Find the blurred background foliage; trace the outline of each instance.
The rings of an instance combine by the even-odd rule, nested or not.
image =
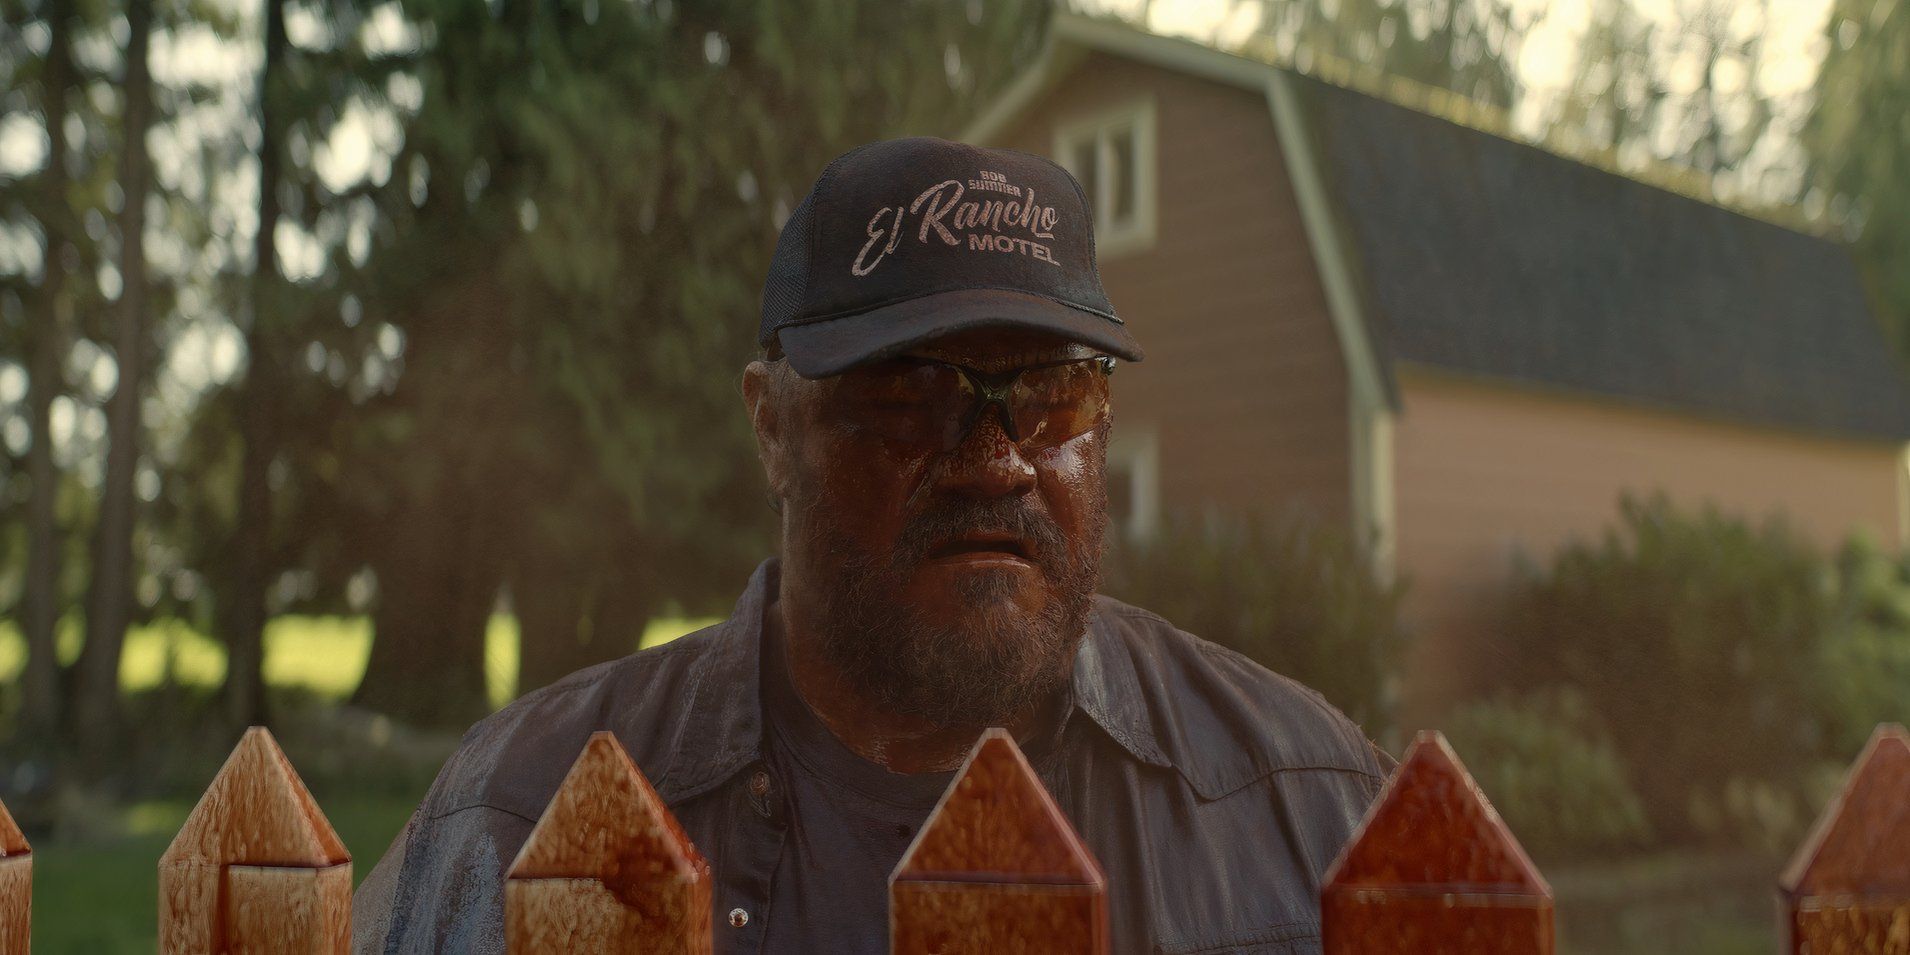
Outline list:
[[[1759,847],[1775,853],[1795,845],[1877,723],[1902,721],[1910,694],[1910,560],[1858,537],[1825,555],[1777,516],[1754,523],[1709,509],[1685,510],[1655,496],[1620,501],[1621,520],[1601,540],[1572,543],[1541,563],[1530,560],[1501,603],[1499,653],[1481,696],[1452,710],[1440,725],[1520,839],[1542,860],[1598,859],[1654,845]],[[1380,579],[1345,536],[1304,523],[1179,515],[1145,542],[1116,541],[1104,566],[1103,590],[1311,686],[1397,752],[1412,728],[1392,724],[1390,693],[1406,639],[1396,611],[1406,583]]]
[[[1506,607],[1506,655],[1494,677],[1498,694],[1455,715],[1450,735],[1483,774],[1506,787],[1494,802],[1521,833],[1532,831],[1539,850],[1568,856],[1608,854],[1643,843],[1708,844],[1781,850],[1796,844],[1878,722],[1901,722],[1910,692],[1910,618],[1905,617],[1910,561],[1854,538],[1833,554],[1819,553],[1780,518],[1754,524],[1710,510],[1685,511],[1658,499],[1629,498],[1621,504],[1622,522],[1599,541],[1569,545],[1543,566],[1529,566]]]
[[[1182,514],[1173,516],[1147,541],[1118,541],[1104,564],[1102,592],[1161,615],[1181,629],[1234,650],[1323,694],[1374,737],[1390,735],[1390,694],[1406,638],[1397,616],[1401,586],[1375,576],[1363,551],[1343,532],[1302,521],[1277,521],[1258,515],[1222,518]]]
[[[1851,241],[1892,338],[1910,353],[1910,124],[1910,3],[1820,0],[1798,57],[1779,62],[1775,39],[1798,8],[1771,0],[1205,0],[339,0],[0,0],[0,741],[0,795],[37,837],[113,839],[141,873],[117,880],[94,858],[90,911],[48,915],[45,951],[149,947],[150,843],[188,806],[243,723],[270,722],[368,868],[464,725],[516,693],[723,615],[752,564],[774,546],[735,382],[752,349],[757,290],[777,229],[825,161],[857,142],[906,133],[953,134],[1038,52],[1056,7],[1169,29],[1308,71],[1338,61],[1480,104],[1518,134],[1574,155]],[[1453,713],[1447,730],[1513,826],[1542,857],[1597,860],[1646,846],[1788,843],[1878,719],[1901,717],[1910,692],[1910,563],[1863,540],[1823,555],[1763,516],[1684,512],[1635,500],[1609,535],[1540,562],[1504,601],[1509,644],[1498,692]],[[1375,578],[1355,542],[1275,519],[1218,522],[1191,516],[1109,556],[1106,589],[1312,685],[1387,741],[1402,635],[1395,613],[1405,582]],[[1612,942],[1618,951],[1666,938],[1654,923]]]
[[[1600,719],[1642,799],[1653,829],[1665,839],[1684,841],[1703,835],[1725,782],[1791,789],[1802,765],[1838,755],[1828,750],[1820,708],[1841,686],[1823,664],[1835,637],[1835,586],[1828,563],[1779,520],[1756,526],[1712,512],[1682,514],[1663,501],[1630,499],[1621,506],[1622,523],[1599,541],[1569,545],[1522,586],[1508,615],[1506,687],[1573,686]]]
[[[88,675],[121,669],[123,638],[99,639],[94,617],[185,618],[228,650],[221,690],[232,723],[268,720],[262,635],[284,613],[369,613],[373,637],[355,703],[418,723],[459,726],[487,711],[483,634],[503,592],[521,632],[520,689],[630,651],[653,618],[719,613],[770,540],[734,384],[753,347],[751,316],[774,232],[822,163],[852,144],[961,116],[1040,46],[1043,4],[587,3],[270,4],[217,16],[183,6],[158,10],[159,76],[113,47],[132,13],[51,1],[11,8],[13,97],[79,142],[44,141],[36,168],[6,181],[23,234],[53,251],[9,273],[8,303],[28,393],[10,506],[8,578],[26,648],[14,706],[24,726],[70,733],[96,751],[130,738],[113,687]],[[154,198],[187,222],[150,226],[152,260],[118,270],[172,296],[138,308],[106,275],[120,238],[98,223],[120,197],[113,160],[154,167]],[[112,149],[114,92],[155,88],[160,129],[198,152]],[[57,621],[76,614],[86,623],[77,663],[60,658]],[[138,500],[137,527],[108,526],[106,502]],[[130,427],[100,415],[122,397],[142,405]],[[102,543],[135,548],[138,562],[116,565]],[[137,455],[137,473],[113,466],[116,448]],[[869,69],[815,70],[825,62],[868,63]],[[94,51],[97,63],[68,62],[67,50]]]
[[[1570,686],[1557,686],[1522,692],[1509,690],[1459,707],[1442,729],[1521,842],[1536,857],[1548,859],[1615,853],[1649,844],[1652,833],[1643,804],[1618,753],[1582,694]]]

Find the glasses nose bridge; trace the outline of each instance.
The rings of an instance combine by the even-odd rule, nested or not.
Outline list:
[[[1022,437],[1016,424],[1011,398],[1014,388],[1024,369],[1017,369],[991,376],[962,365],[950,365],[957,370],[963,381],[974,391],[975,401],[957,439],[957,444],[965,440],[989,407],[994,405],[999,422],[1010,441],[1019,445]]]

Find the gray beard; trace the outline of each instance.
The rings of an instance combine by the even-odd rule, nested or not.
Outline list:
[[[1055,524],[1019,502],[1006,499],[987,503],[972,502],[931,512],[908,527],[889,561],[854,555],[841,540],[818,541],[835,556],[838,569],[826,596],[818,635],[820,652],[857,692],[889,713],[920,718],[935,726],[997,726],[1053,697],[1071,678],[1074,656],[1083,637],[1098,576],[1105,511],[1104,501],[1077,560]],[[931,619],[896,597],[935,541],[970,528],[1008,529],[1031,542],[1032,558],[1048,584],[1049,598],[1040,612],[1029,615],[1008,602],[1022,581],[1014,570],[984,570],[970,575],[960,584],[959,601],[972,609],[962,620]]]

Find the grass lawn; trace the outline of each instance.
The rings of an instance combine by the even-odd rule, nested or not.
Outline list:
[[[98,842],[49,844],[34,847],[32,946],[35,953],[150,953],[156,949],[157,861],[192,807],[190,801],[143,802],[125,809],[119,836]],[[397,796],[363,797],[345,793],[315,794],[353,857],[353,879],[362,881],[401,829],[416,800]]]
[[[280,616],[270,621],[265,632],[265,679],[274,686],[304,686],[326,699],[344,700],[363,676],[371,640],[371,621],[365,617]],[[225,651],[218,642],[180,620],[160,620],[130,629],[122,658],[121,683],[129,692],[150,689],[171,678],[184,685],[212,687],[224,680]],[[507,614],[492,617],[486,635],[485,658],[489,696],[495,708],[515,697],[519,638],[516,620]],[[25,661],[25,642],[13,621],[0,621],[0,685],[16,681]],[[658,645],[716,621],[712,619],[672,618],[651,621],[641,639],[641,647]],[[78,619],[64,621],[59,637],[60,655],[68,664],[77,658],[82,638]]]
[[[1664,850],[1601,863],[1544,867],[1544,871],[1555,892],[1561,952],[1567,955],[1624,955],[1661,952],[1694,955],[1762,955],[1776,948],[1775,883],[1784,860],[1754,850]]]

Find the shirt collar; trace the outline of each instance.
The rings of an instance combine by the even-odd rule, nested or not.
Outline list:
[[[673,805],[714,788],[760,757],[763,739],[762,704],[759,681],[763,612],[780,580],[780,558],[770,557],[757,566],[728,619],[716,626],[708,647],[689,671],[688,701],[675,738],[669,768],[657,787],[665,802]],[[1161,767],[1172,766],[1157,742],[1130,654],[1109,651],[1117,640],[1098,596],[1072,672],[1073,705],[1138,760]]]
[[[1175,767],[1159,744],[1145,694],[1131,654],[1124,651],[1112,617],[1107,612],[1108,599],[1097,595],[1088,623],[1088,631],[1075,657],[1072,679],[1074,706],[1082,711],[1137,760],[1162,768]]]
[[[779,587],[779,561],[772,557],[757,566],[728,619],[716,626],[707,648],[688,671],[688,701],[674,741],[670,766],[657,788],[666,804],[675,804],[714,788],[761,756],[762,730],[759,672],[763,611],[772,588]]]

